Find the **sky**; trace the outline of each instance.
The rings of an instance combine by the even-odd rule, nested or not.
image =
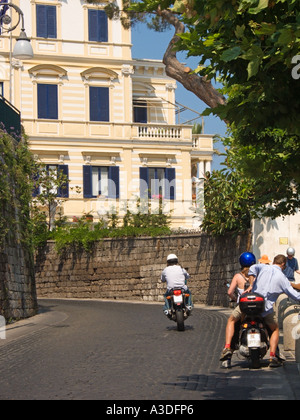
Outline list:
[[[136,59],[157,59],[162,60],[165,51],[174,33],[173,29],[169,31],[161,33],[158,33],[152,30],[149,30],[145,24],[139,23],[132,30],[132,42],[133,46],[132,51],[132,57]],[[187,90],[178,82],[176,82],[177,86],[176,93],[176,101],[198,112],[202,112],[207,106],[191,92]],[[204,117],[204,133],[207,134],[224,136],[226,131],[226,125],[218,118],[212,116],[208,117]],[[177,56],[180,61],[186,63],[192,69],[198,67],[198,59],[195,57],[187,59],[184,52],[180,52]],[[189,111],[184,111],[181,115],[181,121],[184,122],[196,117],[196,114]],[[212,166],[212,169],[221,169],[220,163],[222,162],[223,158],[214,154]],[[224,148],[222,144],[216,143],[214,147],[222,152]],[[201,123],[201,118],[196,122]]]

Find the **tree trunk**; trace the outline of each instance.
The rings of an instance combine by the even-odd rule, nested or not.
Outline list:
[[[166,74],[170,77],[181,83],[185,88],[195,94],[196,96],[210,107],[213,108],[219,105],[225,104],[226,102],[225,98],[213,87],[211,81],[206,79],[205,77],[201,77],[194,73],[191,73],[191,70],[178,61],[174,47],[174,45],[180,38],[176,35],[185,32],[185,27],[183,23],[179,21],[177,17],[171,12],[167,10],[158,10],[157,13],[171,24],[175,29],[175,34],[170,42],[164,55],[163,61],[166,67]]]

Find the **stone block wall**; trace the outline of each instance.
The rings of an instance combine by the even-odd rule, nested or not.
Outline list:
[[[31,195],[31,188],[27,181],[29,174],[29,151],[26,152],[25,142],[22,140],[18,142],[0,130],[0,172],[1,176],[0,213],[0,224],[1,228],[0,237],[0,316],[5,318],[7,321],[15,319],[26,318],[35,315],[38,309],[35,286],[34,263],[34,257],[29,245],[30,230],[29,213],[29,203]]]
[[[36,257],[35,277],[38,297],[61,298],[92,298],[138,300],[149,301],[162,301],[166,286],[160,282],[161,271],[165,268],[167,255],[172,252],[178,255],[181,266],[188,269],[191,276],[189,286],[192,292],[194,303],[201,303],[210,305],[227,306],[228,302],[226,283],[230,282],[234,274],[240,269],[238,261],[239,255],[251,247],[251,238],[249,234],[236,237],[227,236],[220,238],[214,238],[205,234],[187,234],[167,237],[153,238],[118,239],[106,239],[95,244],[93,251],[89,253],[84,251],[74,252],[70,250],[59,255],[55,250],[55,244],[49,240],[47,245]]]
[[[38,309],[36,295],[34,269],[34,265],[32,255],[16,241],[10,240],[5,246],[0,253],[0,313],[7,320],[26,318],[35,315]]]

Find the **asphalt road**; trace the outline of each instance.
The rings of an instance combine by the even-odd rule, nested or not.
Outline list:
[[[194,309],[193,316],[188,319],[185,332],[178,332],[175,325],[163,315],[161,305],[92,301],[41,300],[40,305],[40,315],[29,320],[20,322],[7,327],[7,340],[0,340],[0,400],[7,400],[162,400],[166,401],[175,400],[189,400],[298,399],[292,380],[299,381],[299,374],[295,372],[295,362],[288,360],[285,368],[269,369],[265,363],[261,370],[249,370],[246,361],[235,358],[232,369],[228,371],[220,368],[219,356],[223,345],[227,315],[221,310]]]

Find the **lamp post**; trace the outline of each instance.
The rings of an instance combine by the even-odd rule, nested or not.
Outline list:
[[[19,60],[27,60],[33,58],[33,50],[31,45],[30,40],[27,36],[25,30],[24,19],[24,15],[21,9],[16,5],[12,3],[8,3],[7,1],[0,0],[0,5],[2,8],[0,11],[0,32],[10,33],[10,53],[9,57],[10,65],[9,100],[12,104],[12,95],[13,63],[12,64],[13,58]],[[18,26],[21,22],[21,26],[22,25],[20,34],[16,42],[13,51],[12,48],[12,33]],[[17,14],[17,18],[16,22],[12,23],[12,17],[7,14],[6,13],[8,9],[13,9]]]
[[[5,13],[7,8],[11,8],[15,10],[18,14],[18,18],[17,22],[9,27],[4,29],[4,32],[11,32],[16,29],[20,22],[22,26],[20,34],[15,45],[12,53],[12,57],[17,59],[24,60],[33,58],[33,50],[29,39],[26,34],[24,26],[24,15],[22,11],[19,7],[12,3],[3,3],[3,8],[0,14],[0,27],[10,25],[12,21],[11,17]]]

